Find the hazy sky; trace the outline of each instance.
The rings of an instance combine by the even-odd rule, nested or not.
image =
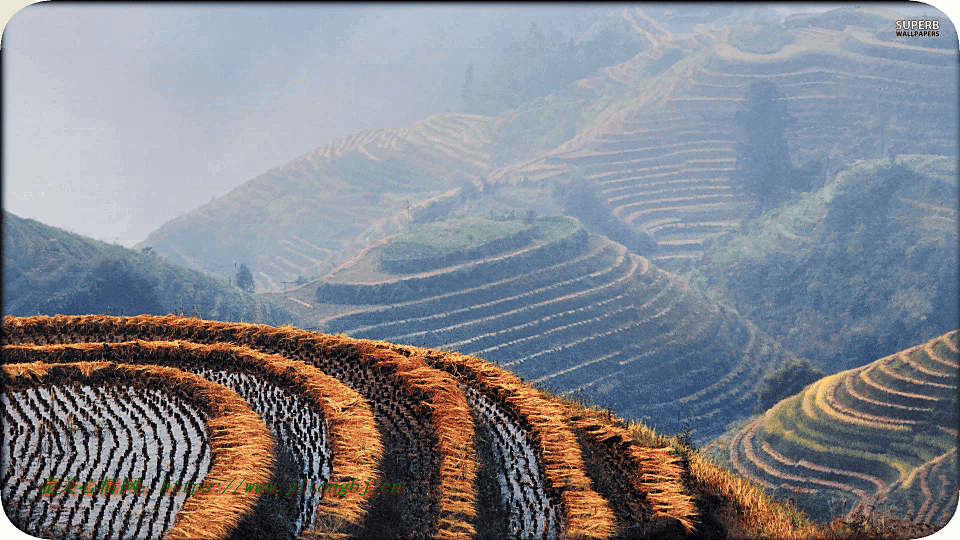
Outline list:
[[[325,143],[367,128],[402,126],[455,107],[466,66],[510,28],[523,30],[538,16],[558,13],[557,7],[529,7],[521,12],[509,5],[439,7],[311,4],[169,5],[31,5],[11,18],[3,34],[4,207],[16,214],[97,238],[132,246],[159,225]]]
[[[531,21],[557,17],[570,6],[469,4],[442,7],[310,4],[197,4],[121,5],[72,3],[58,6],[34,4],[11,16],[3,35],[3,205],[8,211],[92,237],[132,246],[163,223],[325,143],[365,128],[403,126],[429,115],[455,109],[466,64],[500,48],[512,31],[524,32]],[[609,12],[624,6],[590,4],[590,9]]]

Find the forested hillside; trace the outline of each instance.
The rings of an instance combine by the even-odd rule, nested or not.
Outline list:
[[[824,187],[789,200],[777,209],[746,223],[741,231],[713,242],[694,274],[693,282],[714,293],[799,355],[816,359],[832,371],[852,368],[931,338],[957,325],[960,269],[958,265],[958,196],[956,158],[905,154],[892,163],[888,160],[865,160],[829,178]]]
[[[270,322],[280,324],[294,320],[288,312],[269,301],[244,292],[226,281],[197,271],[185,269],[157,256],[84,237],[28,219],[24,219],[5,211],[3,215],[3,313],[11,315],[99,314],[124,315],[183,313],[225,320]]]

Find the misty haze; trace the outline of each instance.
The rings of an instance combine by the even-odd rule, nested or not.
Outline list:
[[[56,538],[365,538],[916,538],[942,530],[957,509],[960,328],[958,38],[951,20],[934,7],[917,4],[850,5],[654,4],[382,6],[374,5],[35,5],[18,12],[4,30],[3,340],[1,494],[11,526],[31,535]]]

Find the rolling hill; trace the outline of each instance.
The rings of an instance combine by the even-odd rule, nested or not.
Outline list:
[[[773,491],[778,497],[791,497],[811,516],[823,522],[860,505],[935,524],[948,521],[957,508],[958,389],[958,344],[960,332],[955,331],[854,369],[825,377],[794,396],[784,400],[725,439],[716,452],[728,454],[728,466],[741,475]]]
[[[8,315],[65,314],[82,314],[97,313],[117,315],[191,313],[224,320],[251,321],[283,324],[294,320],[290,313],[267,300],[247,293],[225,281],[194,270],[187,270],[163,258],[85,237],[3,211],[3,313]]]
[[[431,117],[408,127],[363,131],[325,145],[285,165],[246,182],[229,193],[162,226],[136,247],[151,246],[171,261],[188,268],[210,268],[244,261],[251,267],[258,290],[282,289],[281,280],[321,275],[382,235],[399,231],[416,216],[416,205],[471,181],[491,168],[490,134],[499,120],[472,115],[445,114]]]

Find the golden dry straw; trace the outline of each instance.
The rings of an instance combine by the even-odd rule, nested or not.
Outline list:
[[[616,425],[616,418],[597,411],[574,407],[565,403],[559,403],[569,424],[588,441],[591,446],[601,452],[605,460],[618,464],[620,468],[629,472],[628,480],[635,492],[645,494],[654,518],[667,517],[676,519],[688,533],[694,530],[698,515],[696,505],[684,487],[680,457],[670,453],[672,449],[644,447],[633,442],[631,432]]]
[[[125,341],[133,339],[179,340],[203,343],[231,343],[302,360],[340,379],[347,371],[374,370],[395,381],[399,392],[403,392],[407,401],[420,404],[420,409],[412,412],[425,414],[432,423],[440,462],[439,479],[429,488],[437,493],[438,511],[433,515],[435,535],[440,538],[460,538],[473,535],[473,522],[476,513],[473,487],[476,465],[474,460],[472,418],[465,398],[449,374],[429,367],[419,356],[408,357],[389,350],[372,346],[373,342],[304,331],[291,326],[272,327],[265,325],[208,321],[171,315],[159,316],[113,317],[100,315],[5,317],[3,321],[3,343],[56,343],[94,341]]]
[[[447,372],[462,383],[470,385],[519,417],[538,441],[548,489],[559,495],[564,514],[566,526],[565,535],[570,538],[607,538],[614,532],[614,515],[607,501],[593,490],[589,478],[585,475],[581,452],[574,433],[564,421],[562,411],[557,404],[547,399],[538,391],[528,386],[511,373],[476,357],[417,347],[395,345],[387,342],[375,342],[383,349],[398,351],[405,355],[422,358],[430,365]]]
[[[50,353],[37,348],[22,348],[16,356],[33,361],[4,365],[0,375],[4,386],[31,386],[47,382],[60,383],[66,381],[98,385],[106,383],[125,384],[141,387],[153,384],[175,394],[207,415],[208,441],[214,457],[214,465],[203,480],[224,485],[237,474],[255,482],[268,482],[275,458],[273,438],[259,416],[251,410],[245,401],[232,391],[197,375],[170,367],[121,364],[102,361],[53,364],[40,361]],[[224,539],[254,507],[258,493],[246,493],[224,496],[213,491],[196,491],[187,498],[177,516],[175,524],[165,537],[169,539]]]
[[[378,484],[381,477],[377,465],[383,453],[382,445],[370,407],[360,394],[313,366],[278,355],[262,353],[246,347],[224,343],[205,345],[182,341],[137,341],[116,343],[84,343],[38,346],[24,346],[8,345],[4,347],[4,362],[21,361],[41,353],[47,362],[56,363],[84,361],[91,357],[118,362],[152,365],[166,365],[186,369],[202,366],[252,373],[277,380],[281,385],[320,407],[330,430],[330,443],[333,454],[333,472],[329,482],[339,483],[355,479],[369,479],[372,484]],[[336,523],[347,525],[359,523],[375,493],[369,490],[360,497],[323,497],[316,509],[317,523]]]

